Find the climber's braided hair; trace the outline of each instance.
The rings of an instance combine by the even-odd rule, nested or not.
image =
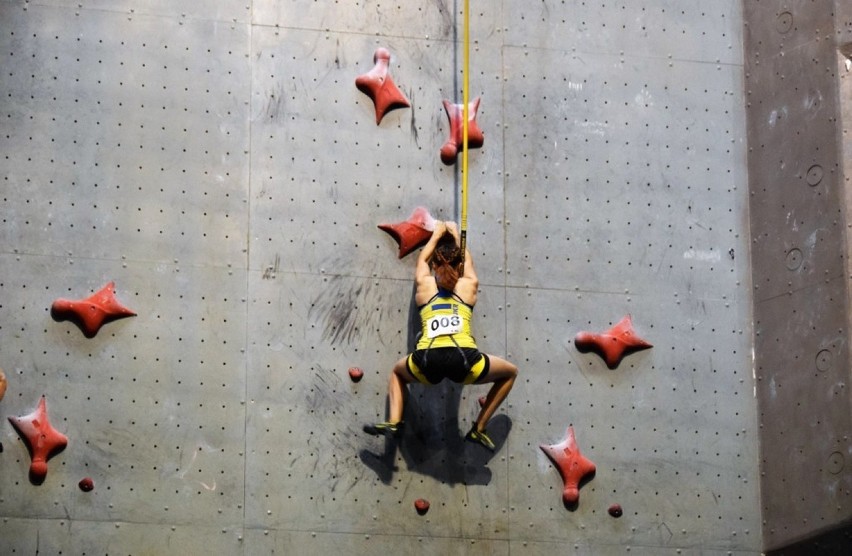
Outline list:
[[[439,239],[435,249],[429,261],[431,267],[435,273],[436,283],[442,288],[449,291],[453,291],[461,274],[463,257],[461,250],[456,241],[455,237],[447,230]]]

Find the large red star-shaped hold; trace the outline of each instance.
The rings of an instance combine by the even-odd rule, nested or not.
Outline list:
[[[50,423],[47,415],[46,400],[42,396],[37,407],[32,413],[22,417],[7,417],[11,423],[25,442],[31,455],[30,476],[31,481],[38,484],[44,481],[48,470],[47,463],[48,459],[66,447],[68,441],[67,437],[53,428]]]
[[[435,221],[426,208],[422,207],[418,207],[413,212],[408,220],[393,224],[379,224],[378,227],[389,234],[395,239],[399,246],[399,259],[403,257],[427,242],[431,236],[435,228]]]
[[[374,54],[374,60],[375,66],[368,72],[357,77],[355,81],[356,87],[372,99],[375,107],[377,125],[380,123],[385,114],[396,108],[407,107],[411,105],[406,96],[397,88],[389,71],[390,52],[385,48],[378,48]]]
[[[114,282],[110,282],[100,290],[88,298],[80,300],[57,299],[51,306],[51,315],[56,321],[70,320],[79,326],[87,338],[93,338],[103,325],[114,320],[136,315],[137,314],[118,302],[115,297]]]
[[[556,466],[563,480],[564,485],[563,496],[563,503],[568,506],[577,504],[579,499],[579,486],[584,477],[594,473],[596,469],[595,464],[581,454],[576,442],[573,427],[569,426],[567,430],[566,437],[561,443],[554,445],[540,445],[540,447]]]
[[[627,315],[618,323],[609,330],[600,334],[582,331],[575,336],[575,346],[582,352],[593,351],[602,357],[610,369],[616,369],[623,357],[633,352],[654,347],[650,343],[638,337],[634,331],[630,315]]]
[[[450,125],[449,138],[440,150],[441,161],[448,165],[452,165],[463,148],[463,104],[454,104],[445,99],[443,105],[448,116]],[[484,142],[484,136],[476,121],[476,117],[480,102],[480,98],[478,97],[468,103],[468,149],[481,148]]]

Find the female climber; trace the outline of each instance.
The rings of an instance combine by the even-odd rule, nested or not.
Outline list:
[[[486,425],[495,411],[511,390],[519,370],[515,365],[499,357],[480,353],[471,334],[470,323],[473,308],[477,300],[478,281],[469,250],[462,257],[456,223],[438,221],[431,237],[418,256],[415,272],[415,301],[421,318],[422,332],[414,352],[396,362],[390,374],[388,391],[390,411],[389,420],[365,429],[372,434],[398,435],[402,425],[403,408],[408,392],[407,385],[415,381],[428,385],[435,385],[445,378],[464,384],[493,383],[477,418],[465,439],[483,446],[493,451],[496,447],[486,432]]]

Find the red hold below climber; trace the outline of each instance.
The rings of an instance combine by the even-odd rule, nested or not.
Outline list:
[[[46,400],[43,396],[39,402],[38,407],[30,414],[20,417],[7,417],[11,423],[25,442],[31,455],[30,480],[35,484],[42,484],[48,472],[47,460],[51,457],[65,448],[68,441],[67,437],[52,427],[47,414]]]
[[[91,338],[95,336],[103,325],[114,320],[136,315],[137,314],[118,302],[115,297],[114,282],[110,282],[100,290],[88,298],[78,300],[58,299],[51,305],[51,314],[55,321],[71,320],[79,327],[87,338]]]
[[[352,367],[348,369],[348,373],[350,377],[351,381],[357,383],[363,378],[364,374],[363,370],[357,367]]]
[[[556,466],[562,478],[564,484],[563,497],[564,504],[569,507],[576,505],[579,500],[579,490],[580,484],[584,478],[594,474],[596,470],[595,464],[581,454],[576,442],[573,426],[569,426],[565,438],[561,443],[554,445],[541,445],[540,447]]]
[[[607,331],[599,334],[582,331],[575,336],[575,345],[579,351],[584,352],[593,351],[602,357],[610,369],[615,369],[624,357],[636,351],[647,349],[653,347],[650,343],[637,336],[633,329],[631,317],[627,315],[622,320]]]
[[[430,507],[430,503],[427,499],[419,498],[414,502],[415,509],[419,515],[425,515],[428,511]]]

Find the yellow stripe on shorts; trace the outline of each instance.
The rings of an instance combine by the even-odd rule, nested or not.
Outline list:
[[[420,369],[416,364],[413,359],[413,353],[408,356],[407,362],[408,368],[411,373],[420,383],[430,385],[433,384],[427,380],[425,376]]]
[[[483,354],[477,362],[472,366],[468,375],[463,384],[469,385],[477,381],[485,368],[486,356]]]

